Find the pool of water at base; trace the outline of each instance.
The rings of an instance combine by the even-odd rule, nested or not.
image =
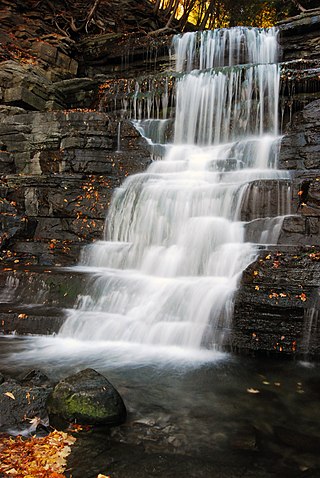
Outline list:
[[[207,351],[183,356],[176,350],[169,356],[164,356],[165,350],[150,351],[125,350],[123,344],[91,344],[56,338],[30,337],[0,337],[0,371],[16,376],[36,367],[56,380],[87,367],[92,367],[105,375],[119,391],[127,405],[128,419],[125,425],[108,430],[98,430],[81,436],[70,460],[73,478],[94,478],[100,473],[116,478],[181,477],[229,478],[310,477],[320,478],[320,363],[264,358],[249,358]]]

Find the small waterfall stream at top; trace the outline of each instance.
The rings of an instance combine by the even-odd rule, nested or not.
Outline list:
[[[245,222],[241,220],[241,211],[253,181],[286,179],[287,173],[276,169],[278,146],[278,109],[279,77],[277,32],[274,28],[262,30],[238,27],[230,29],[192,33],[176,36],[173,41],[176,69],[174,141],[166,145],[164,157],[152,163],[146,172],[129,177],[114,195],[106,222],[105,239],[85,248],[80,267],[93,273],[90,288],[79,299],[77,308],[72,311],[58,334],[63,338],[71,337],[83,341],[104,341],[114,347],[135,347],[139,354],[158,351],[160,355],[178,351],[188,356],[192,352],[219,350],[226,341],[232,318],[233,300],[240,274],[256,255],[256,245],[246,240]],[[256,242],[273,242],[277,240],[277,225],[281,219],[266,219],[267,229],[261,232]],[[288,213],[285,193],[278,210],[279,215]],[[150,120],[138,122],[138,128],[148,136],[145,126]],[[163,127],[163,120],[156,120],[153,125]]]

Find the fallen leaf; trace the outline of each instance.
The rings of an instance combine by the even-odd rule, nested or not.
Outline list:
[[[19,320],[20,319],[24,319],[28,317],[28,315],[24,313],[22,313],[18,315]]]
[[[252,394],[256,394],[260,393],[260,391],[256,389],[252,388],[248,388],[247,391],[247,392]]]
[[[13,393],[9,392],[5,392],[4,395],[5,395],[14,400],[15,400],[15,395],[14,397]]]
[[[32,430],[34,430],[35,431],[38,426],[41,422],[41,418],[39,417],[35,417],[31,419],[28,419],[30,423]]]

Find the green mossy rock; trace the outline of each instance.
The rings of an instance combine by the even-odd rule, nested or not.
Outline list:
[[[102,375],[92,369],[85,369],[60,381],[55,387],[48,400],[47,406],[50,414],[60,417],[68,421],[77,421],[82,424],[103,425],[115,426],[124,422],[126,418],[126,408],[120,395],[110,382]]]

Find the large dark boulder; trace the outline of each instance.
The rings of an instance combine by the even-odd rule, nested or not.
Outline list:
[[[126,408],[120,395],[110,382],[102,375],[92,369],[85,369],[60,381],[55,387],[48,401],[48,409],[50,414],[55,415],[69,421],[78,421],[84,424],[106,425],[113,426],[118,425],[124,422],[126,418]]]

